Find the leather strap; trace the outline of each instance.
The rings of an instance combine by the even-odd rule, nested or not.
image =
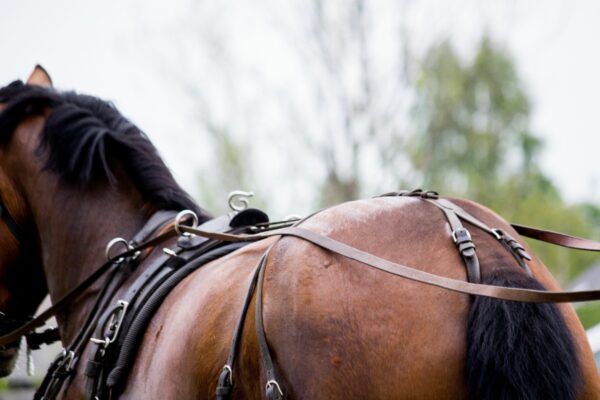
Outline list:
[[[0,346],[9,344],[14,342],[26,334],[43,325],[49,319],[68,306],[80,295],[108,271],[115,264],[112,260],[105,263],[82,282],[78,286],[55,303],[54,305],[47,309],[38,316],[14,331],[0,337]],[[178,235],[172,229],[164,233],[133,248],[118,255],[117,258],[133,256],[137,252],[149,248]]]
[[[600,290],[564,292],[560,291],[548,291],[507,287],[503,287],[471,283],[440,276],[389,261],[349,246],[345,244],[302,228],[291,227],[280,230],[278,234],[301,238],[321,247],[354,260],[389,273],[415,281],[470,295],[476,295],[506,300],[537,303],[554,302],[558,303],[587,301],[600,299]],[[268,236],[272,236],[277,232],[271,232]]]
[[[245,298],[243,304],[232,338],[229,352],[226,363],[223,368],[218,380],[216,391],[216,400],[227,400],[230,398],[233,388],[233,370],[242,334],[247,312],[255,290],[257,281],[265,256],[263,256],[253,271]]]
[[[450,225],[452,232],[452,238],[458,249],[467,269],[467,278],[469,282],[476,283],[480,283],[481,279],[480,264],[477,256],[475,243],[474,245],[469,231],[464,227],[456,213],[446,208],[441,208]]]
[[[281,235],[293,236],[304,239],[336,253],[405,278],[467,294],[491,297],[500,299],[530,302],[580,302],[600,299],[600,290],[567,292],[551,292],[517,288],[506,288],[468,283],[439,276],[381,259],[331,239],[301,228],[291,227],[278,230],[253,234],[230,234],[211,232],[181,225],[180,230],[211,239],[234,242],[245,241],[256,241],[268,237]],[[72,291],[43,313],[20,328],[0,338],[0,346],[14,342],[27,333],[38,327],[65,307],[105,273],[113,263],[107,262],[86,279]],[[514,224],[514,229],[520,234],[540,241],[580,250],[600,251],[600,242],[594,241],[560,233]],[[494,230],[480,221],[474,219],[459,207],[444,199],[437,199],[433,204],[440,202],[445,206],[450,207],[461,218],[493,234]],[[174,230],[170,230],[118,256],[120,257],[132,256],[135,252],[158,244],[177,235]]]
[[[600,251],[600,242],[593,241],[591,240],[569,235],[553,231],[545,230],[540,229],[524,225],[516,224],[512,224],[512,226],[519,234],[536,240],[569,248],[574,249],[590,251]]]
[[[180,227],[182,231],[199,235],[206,235],[211,238],[216,238],[220,240],[239,241],[251,241],[276,236],[291,236],[303,239],[335,253],[389,273],[415,281],[461,293],[515,301],[538,303],[556,302],[556,303],[600,300],[600,290],[582,291],[548,291],[518,288],[502,287],[471,283],[440,276],[380,258],[376,256],[357,249],[320,234],[298,227],[290,227],[275,231],[251,235],[216,234],[199,230],[189,227]]]
[[[519,224],[510,224],[520,235],[540,241],[569,248],[588,251],[600,251],[600,242],[565,234],[563,233],[547,230],[537,228]],[[460,218],[481,229],[497,237],[497,230],[490,227],[481,221],[475,218],[460,207],[454,203],[446,199],[441,198],[427,201],[439,207],[443,207],[451,210],[457,214]]]
[[[265,253],[260,261],[256,301],[255,306],[255,326],[261,357],[266,378],[266,383],[265,390],[267,400],[282,400],[284,397],[282,390],[276,378],[275,368],[272,359],[264,330],[263,311],[263,286],[264,278],[269,252],[273,246],[271,246]]]

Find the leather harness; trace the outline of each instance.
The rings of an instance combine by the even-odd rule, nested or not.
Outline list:
[[[29,341],[45,342],[43,336],[53,337],[48,332],[36,333],[35,329],[62,309],[102,276],[108,275],[104,286],[81,331],[52,364],[34,399],[54,399],[77,366],[81,355],[90,340],[94,345],[84,374],[88,377],[87,399],[109,399],[119,395],[147,324],[168,293],[186,276],[206,263],[252,242],[271,237],[291,236],[302,239],[334,253],[400,277],[470,295],[484,296],[505,300],[539,303],[550,302],[576,302],[600,299],[600,290],[570,292],[537,290],[480,284],[481,274],[475,246],[463,222],[489,233],[513,256],[526,273],[532,274],[526,263],[532,258],[518,241],[500,229],[492,228],[449,200],[441,198],[435,193],[418,190],[388,193],[382,196],[407,196],[416,197],[439,208],[447,219],[452,231],[452,238],[465,264],[468,282],[447,278],[386,260],[317,233],[298,226],[312,215],[294,223],[287,221],[270,224],[265,214],[257,210],[246,210],[231,218],[231,215],[212,220],[198,227],[172,223],[174,212],[160,212],[153,216],[128,245],[127,250],[110,259],[74,289],[37,317],[11,332],[0,337],[0,346],[12,344],[25,335]],[[233,369],[246,315],[253,295],[257,293],[255,324],[261,358],[266,377],[265,392],[269,400],[284,399],[284,393],[276,377],[276,373],[267,342],[262,317],[262,287],[269,254],[276,242],[267,249],[254,270],[233,336],[228,357],[218,381],[217,399],[224,400],[230,397],[233,386]],[[600,243],[563,234],[520,225],[511,225],[521,235],[561,246],[600,252]],[[114,303],[114,294],[139,263],[142,252],[180,234],[176,248],[158,257],[130,287],[124,296]],[[24,236],[22,231],[0,201],[0,217],[20,241]]]

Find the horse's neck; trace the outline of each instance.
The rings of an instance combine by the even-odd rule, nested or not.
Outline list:
[[[130,186],[121,185],[118,189],[106,186],[92,190],[79,190],[60,187],[54,196],[43,197],[32,201],[39,236],[43,263],[50,297],[54,303],[75,287],[105,262],[104,252],[107,242],[114,237],[123,237],[129,240],[143,224],[148,215],[152,210]],[[104,282],[101,280],[91,287],[65,311],[57,316],[63,340],[67,342],[73,337],[92,305],[97,294]]]

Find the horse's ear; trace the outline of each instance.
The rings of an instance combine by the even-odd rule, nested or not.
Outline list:
[[[26,82],[29,85],[35,85],[47,87],[52,87],[52,81],[49,75],[45,69],[41,65],[36,65]]]

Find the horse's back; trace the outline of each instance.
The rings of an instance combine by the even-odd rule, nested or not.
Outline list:
[[[336,255],[296,238],[285,237],[277,242],[269,256],[263,289],[265,330],[280,382],[288,399],[310,399],[467,398],[465,373],[470,297],[400,278]],[[126,392],[130,398],[213,398],[218,376],[226,361],[232,336],[252,274],[261,256],[275,239],[269,239],[252,245],[202,268],[189,277],[171,293],[157,314],[147,332]],[[437,208],[418,199],[404,198],[381,198],[347,203],[322,212],[303,223],[304,227],[383,258],[450,278],[466,280],[465,267],[451,239],[448,224]],[[260,398],[265,381],[258,353],[253,300],[247,316],[239,354],[233,370],[234,398]],[[494,247],[494,239],[473,229],[472,233],[484,264],[489,257],[496,263],[515,263],[513,258]]]
[[[318,399],[369,398],[462,398],[465,392],[462,366],[465,358],[468,297],[399,278],[333,254],[298,239],[285,238],[276,247],[270,260],[264,294],[267,335],[272,331],[270,342],[285,385],[292,398]],[[440,213],[435,208],[424,206],[419,200],[395,198],[353,202],[334,208],[306,222],[303,226],[380,257],[431,272],[458,279],[465,279],[465,271],[454,253],[450,263],[445,254],[454,246],[443,238],[447,231],[443,218],[431,218],[427,213]]]

